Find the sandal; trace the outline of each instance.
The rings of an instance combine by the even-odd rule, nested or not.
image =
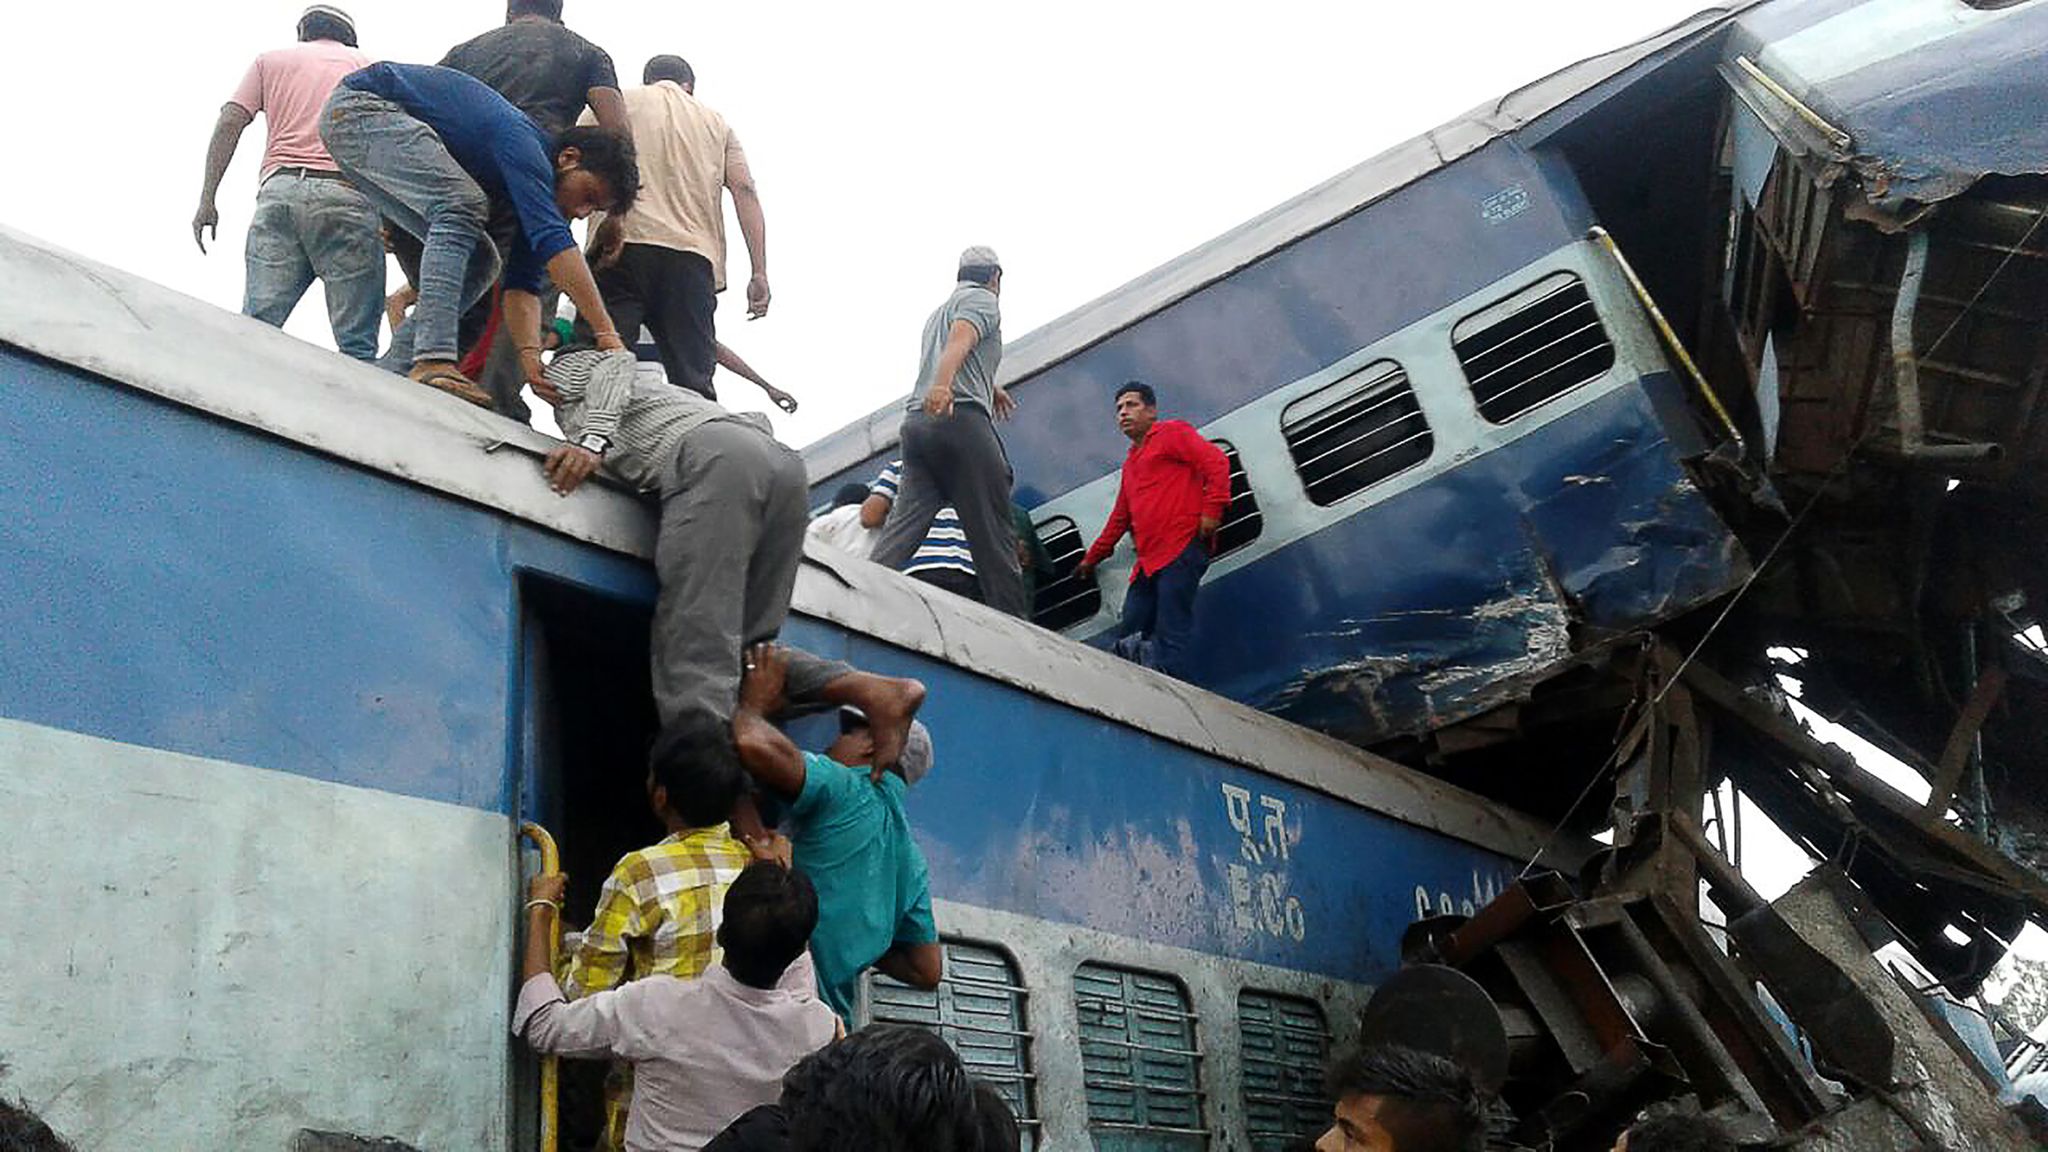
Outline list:
[[[407,375],[412,381],[437,389],[476,406],[489,409],[494,407],[491,394],[452,365],[422,369],[418,365]]]

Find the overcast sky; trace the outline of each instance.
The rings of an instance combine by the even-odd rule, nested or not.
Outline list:
[[[765,320],[744,321],[745,251],[731,225],[731,283],[719,315],[722,338],[803,404],[796,418],[774,414],[782,438],[800,446],[910,390],[922,320],[947,292],[959,248],[991,243],[1005,259],[1005,331],[1014,338],[1369,156],[1567,63],[1659,29],[1703,6],[1700,0],[1471,0],[1456,4],[1266,2],[1224,6],[1116,2],[812,4],[567,0],[566,22],[608,50],[629,85],[651,54],[680,52],[697,68],[700,96],[727,116],[744,141],[766,205],[774,306]],[[243,244],[262,147],[262,119],[250,128],[220,194],[220,242],[202,257],[189,239],[206,142],[218,110],[256,53],[289,42],[301,3],[224,0],[184,5],[129,2],[22,5],[8,20],[16,51],[0,79],[9,107],[42,109],[51,117],[18,168],[40,174],[0,184],[0,221],[234,310],[241,301]],[[502,21],[502,6],[485,0],[344,0],[371,58],[434,63],[450,46]],[[317,287],[288,325],[299,337],[332,347]],[[765,408],[757,389],[721,373],[721,398]]]

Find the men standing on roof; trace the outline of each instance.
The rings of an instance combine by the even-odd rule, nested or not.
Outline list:
[[[1002,271],[995,251],[977,245],[962,252],[953,293],[926,321],[918,383],[909,401],[900,431],[903,469],[897,501],[877,543],[874,561],[899,570],[914,557],[942,506],[954,507],[988,605],[1020,618],[1028,613],[1013,521],[1010,465],[992,421],[1010,416],[1017,404],[995,381],[1002,351],[998,297]]]
[[[321,110],[339,80],[370,62],[357,48],[357,33],[351,18],[339,8],[317,3],[304,11],[297,25],[298,45],[258,55],[221,111],[208,148],[200,203],[193,219],[193,236],[204,254],[206,230],[218,228],[217,191],[244,131],[258,112],[266,116],[266,142],[256,203],[245,242],[245,315],[281,328],[316,277],[323,282],[332,332],[340,352],[360,360],[375,360],[386,269],[376,213],[361,192],[348,185],[318,135]]]
[[[579,350],[558,354],[543,374],[537,350],[527,356],[527,369],[537,395],[553,405],[567,442],[548,456],[544,469],[555,491],[568,495],[605,463],[626,483],[661,497],[654,561],[660,585],[652,631],[652,681],[658,714],[670,738],[729,747],[731,717],[739,694],[744,646],[778,636],[788,614],[807,524],[807,479],[801,456],[774,439],[765,415],[730,412],[690,390],[638,379],[632,352]],[[860,706],[875,722],[879,754],[889,763],[899,754],[925,689],[915,680],[882,677],[792,651],[791,696],[805,703]]]
[[[773,643],[751,646],[725,756],[734,754],[756,783],[789,806],[795,867],[807,874],[818,891],[821,912],[811,943],[820,997],[844,1019],[851,1019],[862,973],[870,966],[915,988],[935,989],[943,976],[943,955],[932,913],[927,862],[911,835],[903,803],[907,790],[931,770],[933,755],[929,732],[914,722],[901,755],[884,768],[867,717],[855,711],[841,711],[841,735],[822,755],[802,752],[767,717],[783,709],[788,653]]]
[[[450,49],[440,64],[478,78],[530,117],[551,140],[576,123],[587,105],[595,125],[624,138],[630,135],[614,64],[608,53],[562,24],[562,0],[509,0],[505,23]],[[463,327],[472,340],[480,333],[489,336],[488,346],[472,350],[465,358],[500,412],[524,424],[531,414],[520,393],[524,385],[517,347],[500,313],[495,329],[487,325],[492,309],[485,302]],[[502,212],[494,213],[488,230],[501,249],[508,249],[515,222]],[[401,243],[399,257],[409,274],[416,274],[417,252]],[[543,295],[543,315],[552,317],[557,296],[552,291]],[[621,331],[630,340],[638,330],[629,326]]]
[[[726,242],[722,196],[730,192],[752,268],[746,291],[749,319],[765,316],[770,303],[764,211],[739,138],[723,117],[694,96],[694,69],[680,56],[658,55],[647,61],[642,87],[625,93],[625,108],[646,185],[631,212],[608,215],[592,229],[591,246],[601,291],[618,322],[635,331],[643,321],[652,333],[669,382],[715,400],[713,371],[719,361],[715,325],[717,294],[725,288]]]
[[[551,141],[532,120],[479,80],[451,69],[380,62],[343,78],[321,117],[321,137],[340,168],[386,218],[423,242],[418,298],[411,317],[395,331],[385,366],[479,406],[492,407],[492,397],[456,367],[458,320],[498,279],[502,258],[485,227],[494,206],[504,206],[516,223],[504,267],[504,319],[517,346],[538,356],[541,339],[540,295],[551,281],[562,288],[592,323],[598,348],[624,349],[566,222],[597,210],[629,207],[638,191],[638,174],[629,141],[599,129],[572,127]]]
[[[1136,553],[1118,632],[1118,652],[1172,675],[1183,675],[1187,645],[1193,630],[1195,597],[1230,498],[1230,469],[1226,455],[1183,420],[1159,420],[1156,396],[1150,385],[1131,380],[1114,395],[1117,423],[1132,444],[1123,463],[1118,494],[1107,524],[1076,568],[1077,577],[1089,579],[1127,531],[1133,536]]]

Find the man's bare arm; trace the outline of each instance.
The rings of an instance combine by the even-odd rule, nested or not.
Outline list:
[[[206,252],[204,231],[213,229],[213,238],[217,240],[218,212],[216,202],[217,190],[232,160],[243,132],[253,120],[253,114],[232,101],[223,105],[207,149],[201,197],[192,224],[194,238],[202,253]]]
[[[954,406],[953,381],[980,338],[980,333],[969,320],[958,319],[953,322],[924,400],[923,410],[933,416],[950,416]]]
[[[742,766],[759,784],[786,800],[793,800],[801,794],[807,777],[803,754],[788,737],[765,718],[783,706],[788,657],[774,643],[764,643],[749,647],[745,653],[745,668],[732,727],[735,744]]]
[[[747,293],[749,319],[756,319],[767,314],[771,296],[769,287],[764,212],[755,182],[742,153],[728,158],[726,173],[726,186],[733,198],[735,211],[749,256],[751,272]]]
[[[943,950],[939,943],[908,944],[898,943],[876,961],[875,968],[891,978],[915,988],[926,990],[935,989],[943,978]]]
[[[798,402],[793,396],[771,384],[754,370],[736,353],[721,342],[716,342],[717,365],[751,382],[763,390],[770,400],[785,412],[793,414],[798,409]]]
[[[582,251],[572,244],[547,261],[546,269],[548,276],[574,303],[578,314],[596,334],[596,344],[599,350],[618,350],[626,347],[605,307]],[[506,319],[517,345],[539,345],[539,312],[537,298],[528,293],[528,299],[533,305],[531,312],[516,321],[511,308],[514,292],[508,291],[506,295]]]
[[[612,87],[594,87],[586,90],[586,101],[599,127],[617,136],[631,140],[631,129],[621,91]]]

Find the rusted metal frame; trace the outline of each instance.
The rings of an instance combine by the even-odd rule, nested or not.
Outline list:
[[[2020,895],[2035,917],[2048,917],[2048,883],[1985,844],[1943,823],[1927,825],[1920,818],[1920,807],[1877,779],[1869,777],[1851,765],[1843,769],[1822,751],[1825,747],[1796,722],[1751,699],[1717,673],[1696,662],[1687,668],[1683,678],[1699,695],[1792,753],[1802,764],[1817,772],[1831,787],[1860,805],[1867,805],[1921,832],[1927,842],[1978,873],[1978,887]]]
[[[1784,1128],[1796,1128],[1826,1112],[1832,1095],[1780,1025],[1766,1015],[1754,992],[1754,981],[1740,970],[1732,959],[1700,931],[1696,915],[1660,894],[1652,894],[1636,908],[1638,925],[1654,949],[1661,941],[1703,982],[1699,994],[1715,1007],[1703,1013],[1708,1025],[1762,1098],[1772,1117]]]
[[[2003,692],[2009,675],[2002,664],[1991,664],[1977,680],[1949,735],[1932,781],[1930,795],[1920,814],[1925,823],[1944,823],[1943,815],[1952,802],[1970,764],[1972,751],[1976,746],[1977,736]]]
[[[1896,285],[1880,285],[1852,280],[1832,280],[1827,286],[1833,290],[1860,293],[1888,298],[1896,294]],[[1814,310],[1809,315],[1828,317],[1838,316],[1877,319],[1890,316],[1890,306],[1863,309],[1846,307]],[[2039,323],[2039,317],[2004,308],[1988,306],[1980,302],[1973,310],[1986,316],[2023,324]],[[1920,299],[1925,303],[1960,310],[1970,303],[1965,298],[1939,295],[1924,290]]]

